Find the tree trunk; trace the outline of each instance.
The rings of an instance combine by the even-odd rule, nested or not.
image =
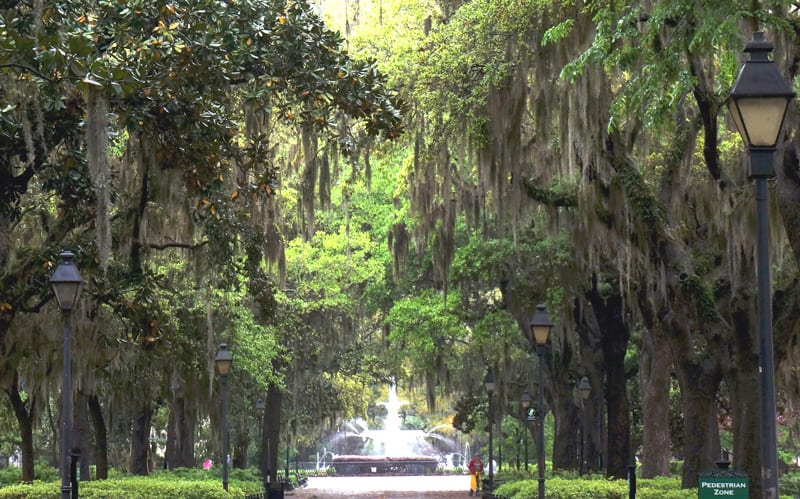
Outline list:
[[[131,436],[130,471],[131,474],[144,476],[148,474],[148,465],[149,439],[153,409],[150,401],[146,401],[140,406],[139,411],[134,420]]]
[[[758,352],[755,333],[756,325],[752,297],[744,295],[733,306],[732,321],[734,342],[736,355],[725,375],[726,384],[729,390],[732,410],[733,433],[736,437],[733,443],[733,468],[744,472],[749,476],[751,497],[762,497],[760,435],[760,393]]]
[[[238,426],[237,430],[234,434],[233,439],[233,452],[232,467],[239,469],[247,469],[247,459],[250,437],[247,427]]]
[[[608,451],[607,477],[622,479],[627,477],[630,452],[630,428],[629,411],[624,364],[624,353],[616,349],[610,349],[606,355],[607,365],[607,388],[606,399],[608,411],[607,415],[608,435],[607,447]]]
[[[718,431],[716,397],[722,377],[722,365],[725,352],[729,346],[722,341],[723,328],[715,329],[716,323],[695,323],[687,318],[693,317],[691,305],[681,307],[675,303],[676,308],[665,314],[662,325],[670,343],[670,351],[674,359],[674,368],[680,385],[683,408],[683,451],[684,461],[682,487],[696,487],[698,483],[698,473],[716,468],[715,463],[720,458],[719,436]]]
[[[96,479],[103,480],[108,478],[108,447],[107,430],[99,399],[96,394],[88,397],[88,408],[94,430],[95,444]]]
[[[18,376],[15,372],[13,379],[12,384],[6,391],[13,409],[18,424],[21,441],[22,463],[22,482],[29,483],[34,480],[34,457],[33,434],[32,409],[29,411],[19,392],[18,381]],[[33,407],[33,395],[30,395],[30,407]]]
[[[718,369],[710,362],[706,361],[696,364],[684,361],[678,363],[676,371],[681,388],[684,414],[684,464],[682,482],[683,488],[698,487],[698,474],[703,471],[714,469],[716,460],[720,458],[720,453],[716,415],[717,411],[715,397],[721,377]]]
[[[578,405],[575,400],[575,385],[572,373],[570,368],[572,363],[572,349],[569,342],[565,341],[562,345],[557,359],[551,355],[549,365],[546,370],[550,373],[549,380],[546,384],[550,397],[555,424],[555,430],[552,461],[554,470],[579,470],[579,458],[581,433],[575,430],[581,427],[581,419]],[[556,362],[560,363],[556,366],[552,365]]]
[[[166,453],[165,457],[167,469],[174,469],[180,467],[190,468],[194,466],[194,432],[196,424],[195,415],[187,410],[187,401],[183,394],[176,394],[170,406],[167,436]]]
[[[270,483],[277,481],[278,462],[278,454],[280,431],[281,417],[282,393],[278,387],[271,385],[268,390],[265,404],[262,433],[260,468],[262,472],[262,476],[269,476]]]
[[[641,478],[652,478],[658,476],[668,476],[670,472],[670,459],[671,455],[670,438],[670,377],[672,365],[672,357],[666,353],[668,351],[657,327],[649,328],[649,334],[644,334],[639,366],[643,417],[642,456]]]
[[[596,472],[603,469],[604,430],[605,424],[602,408],[604,397],[604,384],[605,372],[601,344],[601,332],[591,306],[587,306],[583,300],[576,298],[574,306],[574,315],[577,333],[580,340],[581,364],[583,370],[582,374],[589,378],[591,389],[588,399],[584,400],[582,404],[583,416],[587,422],[585,441],[584,460],[587,473]]]
[[[52,411],[51,404],[46,404],[47,421],[49,429],[51,435],[58,435],[58,425],[57,425]],[[51,452],[50,461],[50,465],[54,468],[59,468],[59,455],[58,442],[54,441],[49,447]]]
[[[89,442],[88,416],[87,412],[88,404],[88,397],[80,390],[76,393],[73,416],[72,445],[72,452],[78,452],[79,459],[78,464],[79,475],[82,481],[86,481],[91,479],[90,474],[89,461],[91,456],[89,451],[90,447]]]
[[[573,398],[561,397],[553,401],[553,412],[555,423],[555,435],[552,459],[554,470],[579,470],[579,456],[581,445],[581,433],[577,429],[581,428],[581,419],[577,404]]]
[[[601,297],[595,281],[593,287],[587,293],[602,333],[601,346],[606,368],[606,394],[608,431],[607,436],[607,469],[606,473],[608,477],[622,479],[627,477],[630,452],[630,429],[629,406],[626,383],[626,374],[624,362],[630,335],[625,319],[621,295],[617,292],[607,297]]]

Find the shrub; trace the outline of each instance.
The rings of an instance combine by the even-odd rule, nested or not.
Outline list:
[[[44,463],[36,463],[34,469],[34,476],[35,480],[45,482],[51,481],[59,479],[59,473],[57,469]],[[21,468],[17,467],[7,467],[9,468],[0,469],[0,487],[22,483]]]
[[[81,498],[88,499],[226,499],[241,498],[247,495],[263,492],[260,480],[255,482],[234,480],[229,481],[229,492],[224,491],[220,481],[216,479],[201,478],[192,473],[182,471],[178,474],[191,476],[189,479],[177,478],[169,473],[159,473],[155,476],[143,477],[128,477],[97,481],[80,482],[79,489]],[[60,482],[37,482],[30,484],[18,484],[0,489],[0,499],[60,499]]]
[[[568,479],[557,477],[546,481],[547,499],[584,499],[588,497],[595,499],[626,499],[629,494],[627,480],[585,479]],[[697,499],[697,489],[680,489],[680,479],[674,478],[659,478],[655,479],[641,479],[637,481],[637,499]],[[528,480],[512,481],[503,484],[497,488],[497,494],[514,499],[527,499],[538,495],[538,481],[533,479]]]

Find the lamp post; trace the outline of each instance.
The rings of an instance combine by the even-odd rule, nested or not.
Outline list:
[[[259,445],[263,445],[263,431],[265,406],[265,400],[262,398],[258,398],[255,405],[256,410],[260,413],[259,422]],[[265,491],[267,491],[269,482],[268,479],[268,473],[266,473],[266,465],[263,458],[263,447],[261,447],[262,455],[259,459],[259,464],[262,471],[262,480]]]
[[[73,262],[74,254],[68,251],[63,251],[60,255],[61,261],[50,277],[50,283],[64,318],[63,345],[63,372],[62,395],[61,430],[61,499],[70,499],[72,486],[70,478],[71,460],[70,452],[71,446],[72,417],[71,356],[71,327],[72,311],[78,300],[81,291],[82,277]]]
[[[727,101],[728,107],[739,132],[749,151],[751,160],[750,175],[755,179],[757,240],[756,262],[758,287],[758,332],[760,384],[761,460],[763,498],[778,498],[777,446],[771,298],[771,289],[769,267],[768,179],[774,176],[774,154],[788,106],[795,95],[769,56],[775,46],[760,32],[755,32],[743,51],[750,54],[750,59],[744,63]]]
[[[538,499],[544,499],[545,486],[544,430],[544,417],[545,413],[544,408],[543,370],[544,358],[547,348],[547,341],[551,330],[554,324],[550,320],[545,308],[544,304],[538,304],[537,309],[530,320],[530,325],[531,335],[536,347],[537,354],[539,358],[538,415],[537,467],[538,471]]]
[[[582,440],[581,463],[581,473],[582,475],[588,472],[587,446],[588,426],[588,416],[587,418],[585,403],[589,399],[591,392],[591,385],[587,376],[583,376],[577,388],[580,394],[582,409]]]
[[[484,385],[488,395],[488,412],[489,434],[489,458],[488,462],[489,478],[489,492],[493,492],[493,475],[495,471],[493,465],[493,404],[493,395],[495,388],[495,383],[491,371],[488,370],[484,380]]]
[[[222,429],[222,455],[223,471],[222,478],[224,491],[228,491],[228,437],[227,416],[228,404],[227,381],[228,376],[232,363],[232,355],[228,348],[226,343],[220,343],[218,351],[215,358],[215,364],[220,375],[222,403],[221,423]]]
[[[285,453],[285,476],[284,476],[286,485],[287,484],[289,484],[289,453],[290,449],[289,448],[290,442],[289,437],[287,431],[287,439]]]
[[[520,403],[523,410],[523,414],[525,430],[524,449],[525,465],[525,469],[526,473],[529,469],[528,462],[528,444],[527,446],[528,438],[528,426],[529,428],[528,410],[531,404],[531,398],[529,393],[527,389],[523,391],[521,396]]]

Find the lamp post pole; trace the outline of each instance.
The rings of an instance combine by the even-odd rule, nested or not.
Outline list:
[[[73,408],[72,401],[71,358],[71,333],[72,311],[80,295],[82,279],[78,270],[73,262],[74,254],[68,251],[60,253],[61,261],[49,279],[64,318],[63,343],[63,369],[62,392],[61,425],[61,444],[60,448],[61,456],[61,499],[70,499],[72,490],[70,475],[71,467],[71,458],[70,451],[71,447],[72,417]]]
[[[258,398],[256,404],[256,408],[260,415],[259,422],[259,445],[263,445],[263,429],[264,423],[265,401],[263,398]],[[264,453],[260,457],[260,464],[262,471],[262,481],[265,491],[268,491],[269,483],[268,479],[268,475],[265,470],[266,470],[266,466],[264,462]],[[263,447],[261,447],[263,453]]]
[[[591,391],[591,386],[588,377],[584,376],[581,380],[578,387],[580,393],[582,414],[582,439],[581,462],[581,475],[588,473],[587,439],[588,437],[588,420],[586,408],[586,402],[589,398]]]
[[[287,439],[285,453],[285,482],[288,486],[289,482],[289,445],[290,443],[288,433],[287,431]]]
[[[738,130],[749,150],[751,162],[750,175],[755,180],[756,222],[756,249],[759,359],[762,490],[764,499],[778,499],[777,443],[771,289],[769,261],[768,179],[774,177],[774,154],[787,109],[795,94],[770,58],[774,45],[764,37],[763,32],[755,32],[744,50],[751,57],[743,65],[728,99],[728,106]]]
[[[544,304],[539,304],[535,313],[531,318],[530,323],[531,334],[535,344],[538,357],[538,374],[539,378],[538,389],[538,430],[537,453],[538,487],[538,499],[544,499],[545,495],[545,466],[546,468],[544,453],[544,417],[546,412],[544,409],[544,358],[547,348],[547,342],[550,331],[553,325],[548,316]]]
[[[495,388],[495,383],[491,371],[487,371],[484,381],[484,383],[488,396],[488,414],[489,436],[489,458],[488,462],[489,490],[488,492],[493,493],[493,476],[495,471],[493,463],[493,421],[494,417],[493,410],[493,395]]]
[[[771,308],[770,272],[769,267],[768,216],[767,212],[768,194],[767,178],[759,175],[755,178],[756,198],[757,226],[758,317],[759,331],[760,380],[761,398],[760,408],[761,430],[762,486],[765,498],[778,499],[777,437],[774,374],[773,343]],[[755,156],[751,159],[755,162]]]
[[[223,465],[223,475],[222,473],[223,488],[226,492],[228,489],[228,456],[229,452],[228,429],[227,421],[228,403],[228,374],[221,375],[222,415],[221,413],[222,425],[222,443]]]
[[[221,343],[217,354],[215,360],[220,376],[222,404],[221,418],[222,454],[222,481],[224,490],[228,492],[228,458],[229,450],[227,417],[228,407],[228,375],[232,362],[232,354],[228,349],[226,343]]]
[[[529,393],[527,389],[522,392],[522,394],[520,403],[523,411],[523,421],[525,433],[524,444],[525,467],[525,471],[528,472],[529,468],[528,461],[528,435],[529,427],[528,410],[530,406],[531,402],[531,398]]]
[[[543,383],[543,370],[544,354],[546,350],[546,346],[537,346],[537,354],[539,358],[538,374],[539,378],[538,389],[538,408],[539,412],[538,425],[537,454],[538,488],[538,495],[539,499],[544,499],[545,489],[545,468],[546,466],[544,454],[544,420],[545,412],[543,409],[544,392]]]

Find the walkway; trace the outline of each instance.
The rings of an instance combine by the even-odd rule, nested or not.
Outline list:
[[[469,475],[437,475],[435,476],[358,476],[336,477],[310,477],[308,487],[286,493],[286,498],[305,499],[351,498],[366,499],[452,499],[469,497]]]

